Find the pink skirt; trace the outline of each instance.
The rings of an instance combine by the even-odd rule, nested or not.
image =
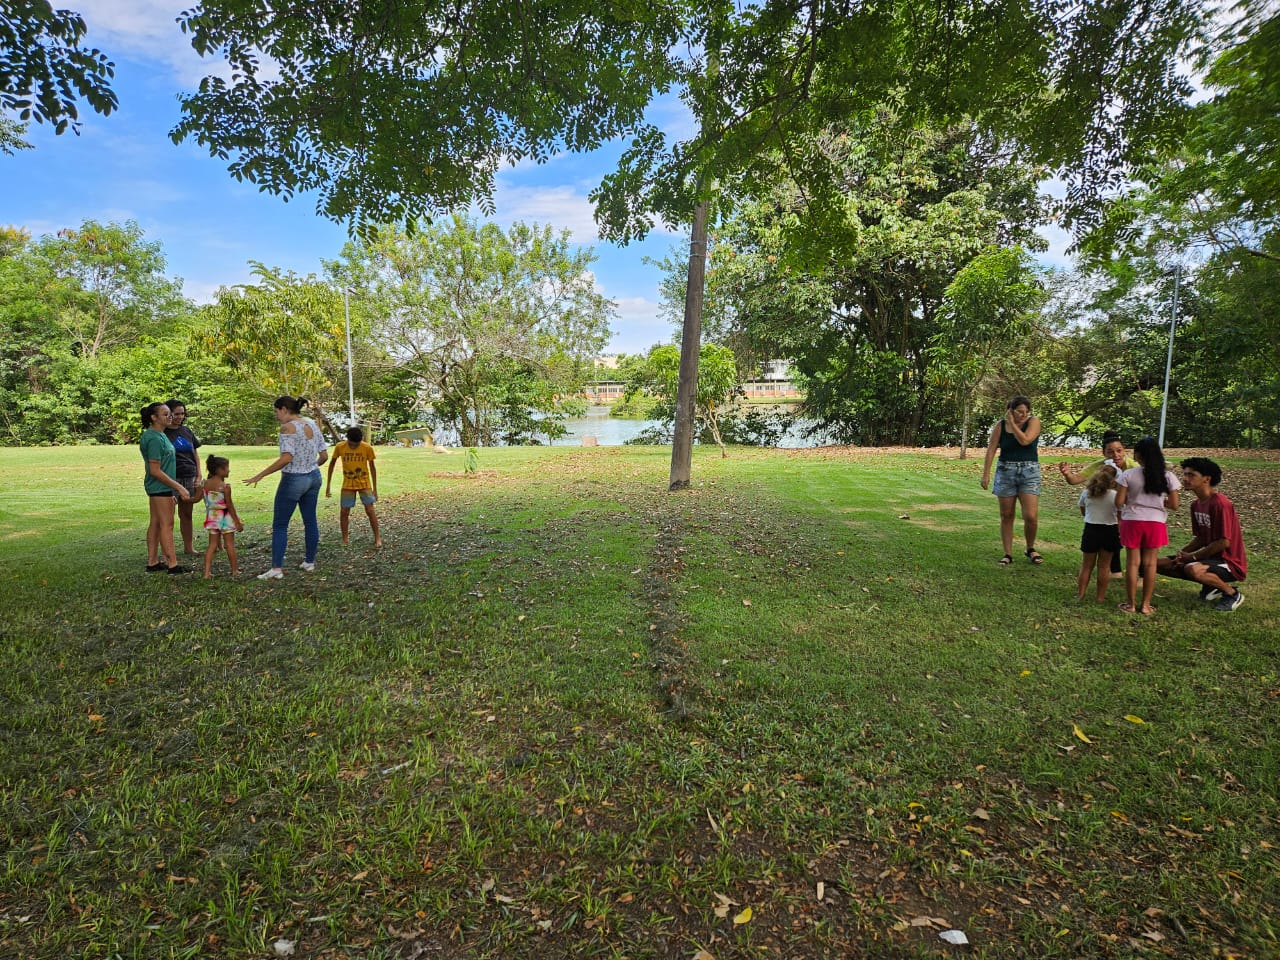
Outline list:
[[[1128,549],[1157,549],[1165,546],[1169,543],[1167,528],[1164,522],[1121,519],[1119,523],[1119,533],[1121,544]]]

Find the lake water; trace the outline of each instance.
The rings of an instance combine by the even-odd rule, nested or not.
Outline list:
[[[568,418],[563,422],[568,431],[566,435],[553,441],[553,445],[570,446],[581,446],[582,436],[595,436],[600,446],[622,445],[639,435],[643,431],[659,424],[653,420],[638,420],[609,417],[609,406],[590,406],[586,416],[579,418]],[[817,442],[800,437],[799,429],[793,428],[778,446],[792,448],[816,446]]]

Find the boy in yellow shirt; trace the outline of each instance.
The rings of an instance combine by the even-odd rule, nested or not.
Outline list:
[[[351,427],[347,432],[347,442],[336,444],[330,458],[325,497],[331,497],[331,485],[334,469],[339,458],[343,463],[343,479],[340,498],[340,526],[343,545],[349,544],[349,526],[350,514],[358,495],[371,525],[376,547],[383,546],[378,518],[373,507],[377,500],[377,481],[374,448],[363,440],[363,431],[358,427]]]

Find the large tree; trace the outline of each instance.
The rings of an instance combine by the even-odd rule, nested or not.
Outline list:
[[[645,234],[656,221],[703,224],[713,194],[753,180],[782,153],[804,183],[831,180],[824,155],[808,147],[823,130],[897,96],[913,121],[945,122],[974,116],[989,137],[1019,143],[1028,158],[1056,169],[1069,185],[1065,217],[1089,219],[1102,191],[1122,181],[1127,165],[1182,107],[1190,87],[1174,66],[1200,24],[1200,0],[1154,0],[1138,5],[1106,0],[968,0],[940,5],[933,0],[764,0],[760,3],[589,3],[582,0],[426,0],[410,7],[388,0],[351,5],[343,0],[312,0],[264,6],[251,0],[206,0],[181,17],[199,53],[226,55],[231,79],[208,77],[184,103],[174,139],[193,138],[230,163],[232,174],[284,195],[317,187],[323,214],[344,222],[408,221],[491,199],[498,164],[593,147],[612,137],[630,139],[617,170],[593,193],[604,236],[624,241]],[[677,91],[697,121],[690,136],[671,137],[643,114],[656,95]],[[680,438],[687,436],[693,410],[697,343],[685,343]],[[689,285],[685,340],[700,334],[701,279]],[[689,447],[678,442],[673,452],[672,487],[687,483]],[[691,267],[701,265],[703,235],[695,228]]]
[[[307,397],[311,413],[333,434],[328,415],[333,408],[342,406],[334,383],[345,380],[346,352],[344,306],[341,292],[329,283],[312,275],[302,276],[254,262],[251,267],[256,283],[218,289],[215,302],[203,309],[202,332],[204,350],[226,363],[238,376],[254,386],[263,399],[283,395]]]
[[[63,330],[81,355],[94,358],[102,351],[131,343],[145,335],[163,332],[164,325],[185,308],[180,282],[165,275],[166,264],[159,241],[147,241],[140,227],[132,221],[121,224],[86,220],[80,227],[64,229],[33,242],[28,255],[42,262],[50,274],[62,283],[49,291],[54,324]]]
[[[785,159],[779,157],[762,190],[720,229],[713,251],[708,294],[719,329],[733,327],[774,355],[789,357],[806,392],[804,409],[823,432],[840,441],[873,444],[936,442],[954,437],[949,393],[935,375],[941,329],[938,314],[949,286],[964,267],[989,246],[1042,245],[1033,230],[1044,213],[1034,169],[1009,161],[970,124],[942,130],[903,130],[898,114],[886,109],[856,129],[826,133],[820,145],[833,172],[830,189],[817,196],[805,184],[788,178]]]
[[[558,413],[557,398],[591,375],[593,359],[607,342],[614,305],[597,291],[589,268],[595,257],[589,250],[576,250],[567,232],[517,222],[509,230],[456,215],[438,223],[420,225],[412,232],[386,227],[348,245],[341,261],[329,265],[337,280],[352,287],[361,313],[369,318],[373,340],[418,386],[437,423],[457,429],[464,446],[527,441],[547,429],[526,414],[531,408],[554,420]]]

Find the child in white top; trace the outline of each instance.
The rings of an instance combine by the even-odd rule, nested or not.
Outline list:
[[[1117,473],[1113,465],[1103,465],[1091,474],[1079,498],[1079,507],[1086,523],[1081,537],[1082,565],[1077,580],[1077,599],[1084,599],[1095,563],[1097,567],[1097,602],[1104,602],[1111,577],[1111,557],[1120,551],[1117,510],[1115,504],[1117,487],[1115,482]]]

